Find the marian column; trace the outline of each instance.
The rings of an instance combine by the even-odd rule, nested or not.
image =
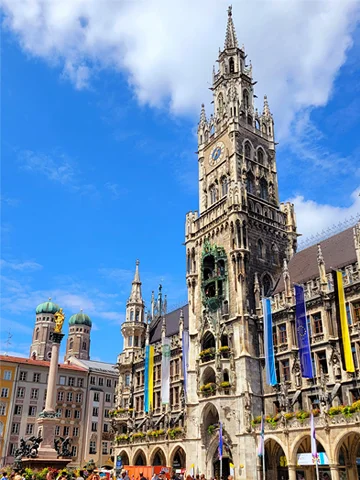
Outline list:
[[[50,460],[58,458],[58,454],[54,447],[55,433],[55,428],[59,421],[57,417],[55,409],[56,405],[56,391],[58,367],[60,344],[63,337],[62,328],[65,318],[62,308],[54,314],[56,326],[50,338],[53,342],[51,354],[51,358],[48,379],[45,409],[40,413],[37,422],[39,429],[39,433],[42,436],[43,440],[39,449],[39,457]]]

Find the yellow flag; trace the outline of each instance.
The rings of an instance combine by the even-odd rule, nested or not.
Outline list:
[[[336,304],[337,316],[338,334],[343,367],[348,372],[355,372],[355,368],[352,353],[351,342],[348,325],[346,310],[343,282],[342,273],[338,271],[333,271],[334,289]]]

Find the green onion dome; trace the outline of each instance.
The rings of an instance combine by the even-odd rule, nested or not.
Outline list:
[[[79,325],[83,325],[87,326],[91,328],[92,324],[92,322],[89,316],[85,314],[82,311],[78,313],[71,316],[69,320],[69,326]]]
[[[45,313],[50,314],[54,314],[58,311],[60,307],[56,304],[51,301],[51,298],[48,298],[50,299],[46,302],[39,304],[36,308],[36,314],[40,314]]]

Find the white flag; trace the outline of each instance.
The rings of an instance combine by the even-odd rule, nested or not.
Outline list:
[[[162,381],[161,390],[162,404],[169,404],[170,380],[170,364],[171,350],[170,345],[171,347],[170,339],[164,336],[162,344]]]

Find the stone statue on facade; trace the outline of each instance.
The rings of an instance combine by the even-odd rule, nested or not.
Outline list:
[[[281,382],[279,386],[279,394],[278,392],[279,403],[281,411],[285,411],[285,412],[289,411],[289,402],[288,391],[288,387],[285,382]]]
[[[65,319],[65,315],[62,308],[60,308],[59,311],[54,314],[55,320],[55,325],[54,332],[57,333],[61,333],[62,331],[62,327],[64,323]]]
[[[295,377],[295,383],[296,389],[297,389],[301,388],[302,384],[301,368],[300,365],[297,353],[295,353],[294,357],[294,361],[292,371]]]
[[[333,371],[334,376],[337,378],[341,377],[340,355],[340,353],[336,345],[332,345],[332,351],[333,349],[330,359],[330,364],[332,365]]]
[[[251,432],[251,396],[250,394],[247,390],[244,394],[244,410],[245,422],[244,420],[245,427],[247,432]]]

